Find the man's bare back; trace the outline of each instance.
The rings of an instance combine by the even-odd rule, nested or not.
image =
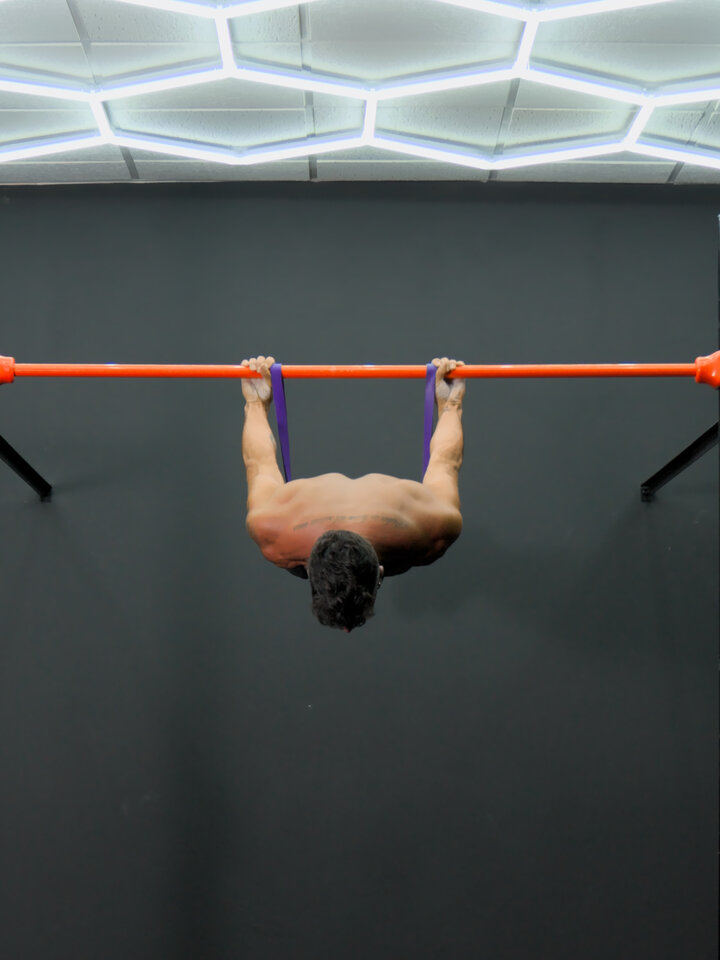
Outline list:
[[[254,536],[265,557],[278,566],[290,569],[306,565],[313,545],[321,533],[331,529],[348,530],[359,534],[371,542],[387,576],[403,573],[413,566],[431,563],[442,555],[460,532],[461,518],[421,483],[376,473],[353,479],[337,472],[288,482],[274,495],[262,512],[255,517]]]
[[[262,374],[262,379],[242,379],[246,402],[243,435],[243,455],[248,477],[248,504],[247,529],[268,561],[303,576],[315,542],[328,530],[347,530],[369,540],[386,575],[400,574],[417,565],[426,565],[439,558],[458,537],[462,527],[458,489],[458,473],[462,463],[463,439],[461,422],[464,379],[445,379],[462,361],[435,359],[438,420],[430,445],[430,460],[422,483],[375,473],[353,479],[337,472],[285,483],[276,461],[276,445],[266,414],[273,397],[269,370],[274,358],[261,356],[242,363]]]

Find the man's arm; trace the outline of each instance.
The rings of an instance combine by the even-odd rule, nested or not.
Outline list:
[[[274,495],[285,483],[276,459],[276,442],[269,423],[267,408],[261,401],[252,401],[245,404],[245,418],[242,437],[242,449],[246,472],[248,488],[247,508],[249,522],[251,515],[262,509]]]
[[[431,440],[429,464],[423,479],[423,486],[430,490],[442,504],[448,508],[446,521],[448,538],[451,542],[459,536],[462,526],[458,481],[459,471],[463,461],[462,401],[466,382],[460,379],[445,381],[445,375],[463,363],[444,358],[433,361],[438,368],[436,383],[436,399],[438,410],[438,420]]]
[[[245,401],[245,418],[242,437],[242,449],[248,485],[247,514],[247,528],[255,540],[253,528],[260,512],[265,508],[276,492],[284,486],[284,479],[279,469],[276,457],[276,443],[268,418],[268,410],[273,397],[269,369],[274,361],[272,357],[261,357],[243,361],[243,365],[262,373],[262,379],[242,379]]]

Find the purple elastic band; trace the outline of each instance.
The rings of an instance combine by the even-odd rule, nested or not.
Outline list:
[[[271,366],[271,380],[275,405],[277,424],[285,477],[288,482],[292,480],[290,461],[287,409],[281,363],[276,363]],[[432,364],[427,364],[426,373],[424,420],[423,478],[428,467],[430,456],[430,445],[433,429],[433,420],[435,393],[436,367]]]
[[[282,374],[282,367],[280,363],[275,363],[270,367],[271,378],[278,430],[285,477],[287,482],[292,480],[290,460],[289,437],[284,381]]]
[[[435,384],[437,367],[431,363],[426,368],[425,402],[424,421],[424,438],[423,479],[429,463],[430,455],[430,445],[433,429],[433,420],[435,393]]]

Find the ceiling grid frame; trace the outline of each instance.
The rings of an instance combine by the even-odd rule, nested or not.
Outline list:
[[[532,49],[540,24],[617,11],[671,4],[679,0],[579,0],[534,6],[503,0],[432,0],[433,4],[455,6],[516,21],[522,28],[515,55],[509,66],[477,66],[415,73],[371,84],[357,78],[337,76],[306,68],[303,29],[315,0],[300,5],[289,0],[248,0],[216,3],[205,0],[105,0],[116,5],[130,5],[214,21],[218,50],[218,64],[159,76],[155,71],[120,82],[85,85],[70,80],[66,85],[35,72],[5,71],[0,64],[0,91],[31,97],[51,98],[87,105],[96,125],[96,132],[0,142],[0,182],[3,163],[19,162],[101,147],[119,147],[132,179],[134,165],[131,150],[236,168],[297,159],[307,160],[312,180],[317,176],[317,158],[362,147],[484,172],[494,177],[500,172],[578,160],[610,158],[622,154],[672,163],[671,183],[684,165],[720,172],[720,148],[642,135],[656,109],[697,104],[703,108],[702,120],[693,127],[693,136],[720,120],[720,73],[691,85],[680,81],[653,89],[613,77],[584,75],[575,70],[532,65]],[[486,154],[471,145],[378,129],[376,121],[378,104],[444,91],[453,91],[509,81],[516,91],[521,80],[625,104],[634,114],[620,135],[567,138],[528,149],[506,148],[500,141]],[[107,108],[110,101],[231,79],[303,91],[307,131],[307,109],[312,113],[312,132],[303,138],[252,145],[241,149],[126,130],[112,124]],[[230,22],[254,14],[298,6],[298,24],[302,57],[300,69],[241,61],[234,55]],[[354,100],[365,109],[362,126],[354,131],[316,134],[313,93]],[[514,107],[511,96],[506,102],[500,134]],[[87,51],[74,16],[82,48]]]

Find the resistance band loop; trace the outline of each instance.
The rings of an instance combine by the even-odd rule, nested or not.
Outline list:
[[[288,483],[292,478],[289,445],[289,436],[285,390],[281,363],[276,363],[271,366],[270,371],[279,437],[285,478]],[[430,457],[430,445],[433,429],[436,372],[437,368],[432,364],[427,364],[425,390],[423,464],[422,476],[424,476],[428,466]]]
[[[286,483],[292,480],[289,446],[289,437],[285,391],[281,363],[276,363],[271,366],[270,373],[276,412],[277,424]]]
[[[430,445],[433,429],[433,419],[435,395],[436,368],[434,364],[430,363],[426,368],[425,398],[424,421],[424,433],[423,466],[422,476],[424,477],[429,463],[430,455]]]

